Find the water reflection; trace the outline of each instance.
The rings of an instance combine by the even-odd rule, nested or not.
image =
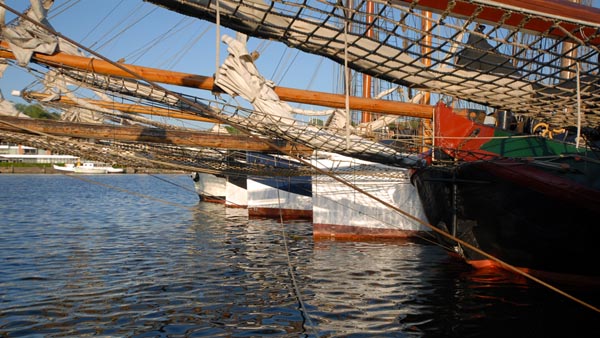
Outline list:
[[[58,175],[0,175],[0,215],[0,272],[0,336],[80,336],[89,335],[142,337],[261,336],[284,337],[370,337],[439,336],[450,337],[572,334],[574,329],[600,334],[596,314],[539,286],[496,271],[474,271],[454,260],[436,246],[409,241],[367,242],[313,241],[311,223],[286,221],[283,225],[273,220],[248,219],[246,210],[199,202],[195,191],[183,191],[152,177],[142,175],[102,176],[96,180],[139,194],[132,194]],[[169,177],[182,185],[191,184],[187,175]],[[45,203],[37,203],[41,196],[54,196]],[[167,197],[178,205],[161,203]],[[150,195],[157,199],[144,199],[139,195]],[[590,290],[580,290],[582,294],[593,295]],[[303,312],[300,301],[307,307]]]
[[[407,319],[412,315],[422,313],[424,309],[423,302],[435,291],[432,287],[432,280],[440,279],[441,270],[436,267],[445,257],[442,251],[426,245],[409,241],[397,242],[316,242],[314,251],[307,269],[309,280],[307,287],[313,294],[313,303],[320,304],[314,313],[319,322],[319,328],[324,332],[331,334],[342,334],[393,335],[399,332],[418,332],[420,323]]]

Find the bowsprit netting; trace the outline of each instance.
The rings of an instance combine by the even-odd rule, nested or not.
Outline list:
[[[344,2],[332,1],[253,1],[219,0],[219,18],[222,25],[251,36],[282,41],[291,47],[327,57],[340,63],[344,62],[344,47],[347,42],[348,61],[351,68],[390,82],[488,106],[564,126],[577,124],[579,109],[582,126],[596,127],[600,119],[598,77],[598,22],[571,19],[567,16],[549,15],[533,10],[525,10],[483,0],[447,1],[356,1],[351,7]],[[217,14],[217,2],[202,0],[148,0],[180,13],[215,22]],[[367,2],[375,2],[375,11],[367,12]],[[349,24],[349,34],[344,34],[343,24]],[[424,14],[433,11],[431,18]],[[492,19],[490,12],[496,13]]]

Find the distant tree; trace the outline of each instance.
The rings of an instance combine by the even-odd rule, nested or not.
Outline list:
[[[312,118],[311,120],[310,118],[309,125],[318,126],[322,127],[324,124],[324,122],[322,120],[314,118]]]
[[[46,119],[50,119],[55,120],[60,118],[60,115],[58,113],[50,112],[44,109],[41,105],[37,104],[28,105],[19,103],[15,104],[15,108],[19,111],[33,118]]]
[[[231,126],[226,126],[224,128],[229,132],[227,133],[234,135],[238,135],[242,133],[237,129]]]

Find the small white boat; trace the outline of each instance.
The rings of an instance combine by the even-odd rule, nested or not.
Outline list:
[[[98,174],[119,173],[123,173],[125,169],[121,168],[115,168],[111,166],[99,166],[92,162],[85,162],[80,164],[73,164],[57,165],[53,165],[53,168],[56,170],[75,173],[82,174]]]

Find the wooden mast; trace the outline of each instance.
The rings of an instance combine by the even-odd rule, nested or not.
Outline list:
[[[366,4],[366,18],[367,28],[365,34],[368,38],[373,38],[374,34],[372,27],[373,20],[374,4],[372,1],[367,1]],[[372,77],[366,74],[362,74],[362,96],[365,98],[371,98],[372,84]],[[363,109],[361,117],[361,123],[367,123],[372,121],[373,117],[370,111],[364,111]]]
[[[431,66],[431,58],[429,54],[431,53],[432,37],[430,31],[432,27],[432,13],[429,11],[424,11],[421,25],[422,27],[422,31],[425,32],[424,43],[421,47],[421,54],[425,56],[422,61],[427,67]],[[432,118],[421,118],[422,127],[421,130],[423,134],[424,146],[421,151],[428,151],[433,143],[433,137],[434,135],[432,123]],[[423,97],[421,101],[422,104],[429,105],[430,101],[431,93],[427,91],[423,93]]]
[[[564,57],[561,60],[561,70],[560,75],[561,79],[570,79],[574,77],[575,73],[573,69],[575,63],[574,60],[577,56],[577,50],[574,43],[566,41],[562,43],[561,51],[561,55]],[[570,2],[579,4],[582,2],[579,0],[570,0]]]
[[[93,73],[129,78],[135,78],[132,74],[108,62],[93,58],[71,55],[60,52],[52,55],[48,55],[37,53],[33,53],[33,61],[45,65],[61,68],[70,68]],[[164,70],[127,64],[120,65],[146,80],[154,82],[220,92],[214,85],[213,77]],[[385,114],[426,118],[431,118],[433,107],[427,105],[408,103],[377,99],[354,97],[350,97],[350,109],[363,110]],[[275,87],[274,90],[282,101],[295,102],[335,108],[345,108],[345,95],[335,94],[282,87]],[[14,59],[14,54],[7,50],[0,50],[0,57]],[[0,47],[9,49],[8,44],[2,40]]]

